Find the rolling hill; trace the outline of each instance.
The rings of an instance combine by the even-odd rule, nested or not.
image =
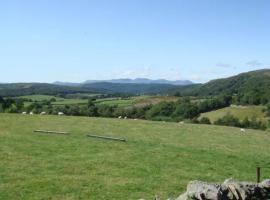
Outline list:
[[[263,69],[261,70],[251,71],[227,78],[213,80],[207,83],[203,84],[199,84],[188,86],[184,86],[180,87],[172,92],[170,93],[178,93],[185,96],[208,96],[219,95],[223,94],[236,95],[239,97],[239,101],[244,103],[255,104],[270,102],[270,69]]]
[[[90,91],[90,90],[86,88],[67,86],[63,86],[51,84],[43,83],[11,83],[9,84],[0,84],[0,96],[4,96],[4,97],[9,96],[13,96],[34,95],[48,95],[67,94],[89,92],[93,92],[94,94],[94,91]]]
[[[80,87],[85,88],[91,90],[98,90],[102,91],[106,93],[124,93],[136,95],[139,94],[139,95],[150,94],[154,95],[157,94],[166,94],[167,91],[174,89],[175,89],[179,86],[167,84],[155,84],[151,83],[147,84],[143,83],[144,84],[134,83],[114,83],[102,82],[98,82],[96,83],[85,84]]]

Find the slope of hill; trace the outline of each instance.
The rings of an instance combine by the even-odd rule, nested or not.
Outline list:
[[[232,106],[216,110],[209,112],[203,113],[200,115],[200,119],[201,117],[205,117],[209,118],[212,123],[220,118],[224,117],[225,115],[229,113],[241,120],[245,120],[243,119],[248,118],[250,119],[254,117],[258,120],[262,121],[266,121],[267,119],[264,112],[263,113],[264,106],[236,106],[234,105]]]
[[[117,83],[97,82],[99,83],[94,83],[72,86],[62,85],[58,85],[43,83],[18,83],[4,84],[0,84],[0,96],[18,96],[39,94],[40,95],[51,95],[64,94],[85,93],[89,93],[110,94],[119,93],[134,94],[132,95],[139,94],[166,94],[167,91],[178,88],[179,87],[175,85],[163,84],[151,84],[153,83],[146,84],[124,83]]]
[[[63,86],[50,84],[44,83],[12,83],[10,84],[0,84],[0,96],[14,96],[31,95],[35,94],[44,95],[48,95],[67,94],[83,92],[96,92],[88,90],[90,89],[84,88],[67,86]]]
[[[270,133],[252,130],[247,130],[245,134],[241,133],[239,128],[201,125],[156,122],[82,117],[36,116],[12,114],[0,114],[0,200],[19,199],[89,199],[93,200],[104,199],[152,199],[155,194],[159,194],[163,200],[169,197],[175,197],[186,189],[187,183],[191,180],[202,180],[212,182],[219,182],[231,177],[241,180],[255,181],[256,166],[269,163],[270,147]],[[120,136],[127,138],[126,143],[87,138],[85,134],[92,134]],[[32,133],[36,129],[42,129],[64,131],[71,131],[70,135],[59,135]],[[262,180],[270,174],[270,169],[264,168],[262,175]]]
[[[254,101],[255,105],[258,97],[262,99],[262,101],[266,100],[270,100],[270,69],[261,69],[263,70],[258,70],[244,73],[234,76],[227,78],[213,80],[207,83],[184,87],[180,87],[178,90],[179,93],[186,95],[206,96],[211,95],[229,94],[232,95],[237,94],[241,97],[243,101],[247,100],[248,101]]]

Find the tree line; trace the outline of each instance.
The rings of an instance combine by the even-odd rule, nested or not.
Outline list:
[[[49,100],[44,100],[40,102],[29,102],[30,104],[26,106],[24,104],[24,99],[0,98],[0,111],[3,112],[15,113],[26,112],[31,112],[35,114],[39,114],[45,112],[48,114],[56,115],[60,112],[66,115],[77,116],[102,117],[109,117],[114,118],[123,117],[137,119],[142,119],[160,121],[168,121],[172,122],[187,121],[192,123],[211,124],[210,120],[204,117],[199,119],[200,114],[202,113],[211,111],[230,106],[233,100],[233,97],[228,95],[224,95],[202,101],[198,100],[192,100],[186,97],[182,98],[175,102],[168,102],[164,101],[153,105],[149,105],[141,107],[135,107],[135,106],[127,108],[115,105],[113,106],[95,103],[95,99],[89,99],[87,105],[51,105],[55,101],[55,97]],[[242,121],[232,115],[228,114],[214,122],[214,124],[219,125],[242,127],[260,129],[266,129],[266,124],[253,118],[249,119],[247,118]],[[270,103],[264,110],[265,114],[270,117]]]

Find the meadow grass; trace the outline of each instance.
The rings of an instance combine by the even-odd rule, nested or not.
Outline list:
[[[247,130],[245,134],[241,133],[239,128],[216,126],[155,122],[139,120],[126,120],[98,118],[59,116],[49,116],[9,114],[0,114],[0,199],[28,199],[49,199],[66,200],[89,199],[93,200],[108,199],[137,199],[141,198],[152,199],[155,194],[160,195],[163,199],[176,196],[185,190],[187,183],[192,180],[199,180],[215,182],[220,182],[231,177],[242,180],[252,181],[256,180],[255,170],[257,165],[270,165],[270,133],[266,131]],[[87,138],[85,134],[94,134],[120,136],[127,139],[126,143],[91,138]],[[70,132],[70,135],[60,135],[33,133],[35,129],[66,131]],[[269,178],[270,170],[266,167],[262,172],[262,178]]]
[[[266,120],[265,115],[265,114],[263,111],[264,106],[230,106],[232,107],[228,107],[205,113],[203,113],[200,115],[200,119],[202,117],[207,117],[209,118],[211,122],[213,122],[229,113],[238,118],[241,120],[242,120],[246,117],[250,118],[254,117],[257,119],[262,120]]]

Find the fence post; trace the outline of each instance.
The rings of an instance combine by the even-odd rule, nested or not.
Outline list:
[[[259,167],[256,168],[257,176],[257,183],[261,183],[260,182],[261,168]]]

